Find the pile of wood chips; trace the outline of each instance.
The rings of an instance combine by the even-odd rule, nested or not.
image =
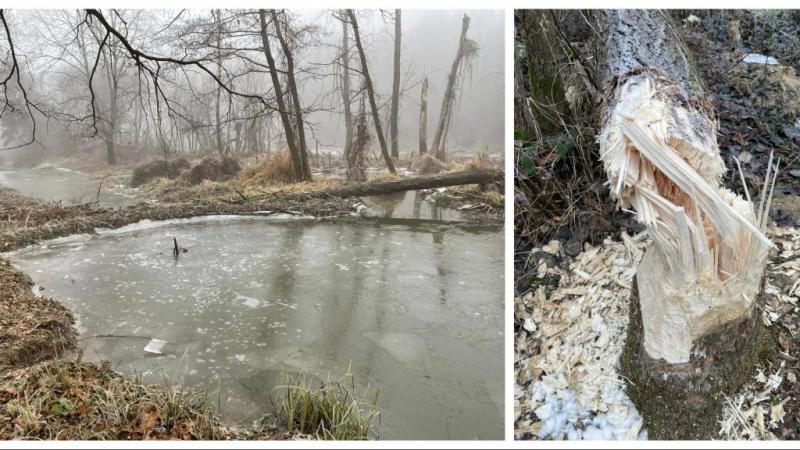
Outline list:
[[[767,298],[762,317],[764,324],[774,329],[778,337],[779,348],[777,357],[766,367],[759,368],[752,381],[732,398],[726,398],[719,436],[724,439],[797,439],[800,414],[797,410],[800,390],[797,378],[800,367],[796,353],[800,345],[800,330],[798,300],[800,296],[800,229],[772,227],[767,230],[770,238],[779,248],[771,256],[767,270],[767,284],[764,290]]]
[[[586,244],[583,252],[567,265],[552,263],[565,256],[558,240],[532,251],[551,254],[554,258],[541,260],[537,280],[558,279],[558,286],[554,288],[534,282],[533,289],[515,300],[515,320],[518,329],[515,336],[515,439],[631,439],[647,437],[639,414],[624,392],[624,381],[618,374],[619,359],[622,353],[628,325],[630,291],[639,261],[649,240],[645,232],[632,237],[622,233],[620,242],[608,239],[600,246],[593,248]],[[778,331],[780,348],[778,356],[756,372],[752,381],[732,398],[727,398],[719,434],[720,439],[771,439],[788,437],[786,430],[800,423],[796,410],[800,388],[797,382],[799,362],[794,354],[800,345],[800,307],[800,229],[771,227],[766,232],[778,248],[770,255],[765,292],[767,298],[763,313],[764,324]]]
[[[635,439],[641,437],[642,419],[624,392],[624,384],[617,372],[618,361],[623,350],[629,316],[629,298],[634,275],[648,240],[645,232],[632,237],[623,232],[621,242],[608,239],[601,246],[592,248],[587,244],[567,269],[549,266],[543,261],[539,267],[538,279],[554,276],[560,277],[559,286],[548,296],[543,284],[516,300],[516,317],[524,317],[520,332],[516,334],[515,363],[517,373],[515,395],[515,434],[517,438]],[[562,253],[559,242],[553,241],[539,250],[555,255]]]

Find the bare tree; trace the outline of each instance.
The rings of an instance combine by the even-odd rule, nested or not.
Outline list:
[[[427,153],[427,129],[428,125],[427,108],[428,78],[426,77],[422,81],[420,96],[419,132],[419,154],[422,155]]]
[[[402,36],[401,21],[401,9],[395,9],[394,18],[394,46],[393,69],[393,82],[391,104],[391,113],[389,123],[391,147],[391,156],[395,158],[399,158],[398,139],[398,116],[400,89],[401,49],[401,40]]]
[[[442,102],[438,121],[431,148],[435,153],[437,158],[441,160],[445,160],[445,144],[447,132],[452,119],[454,103],[455,104],[457,83],[466,62],[477,54],[478,44],[466,37],[469,28],[470,20],[469,16],[465,14],[462,20],[462,26],[458,48],[449,73],[447,85]]]
[[[282,30],[288,23],[286,20],[283,25],[279,19],[279,13],[273,9],[270,12],[277,37],[281,46],[286,63],[287,88],[291,96],[292,102],[292,111],[295,118],[295,122],[297,142],[297,151],[299,152],[302,169],[302,180],[311,180],[312,176],[307,154],[307,145],[304,132],[305,124],[303,117],[303,112],[300,100],[295,77],[294,59],[290,48]],[[280,13],[285,16],[285,10]]]
[[[261,29],[261,34],[263,45],[263,50],[269,66],[269,70],[275,92],[279,112],[286,137],[287,145],[289,148],[293,163],[294,176],[296,180],[301,180],[304,178],[303,169],[303,164],[299,152],[293,126],[289,117],[289,111],[286,105],[284,98],[282,85],[280,81],[278,69],[272,53],[269,41],[269,35],[267,29],[266,10],[260,9],[259,14]]]
[[[383,158],[390,173],[396,174],[396,170],[387,146],[385,138],[383,134],[379,112],[371,79],[369,73],[366,57],[361,40],[357,20],[352,9],[347,10],[353,30],[354,37],[360,58],[362,73],[364,78],[365,88],[367,92],[372,113],[373,122],[379,142]]]
[[[341,88],[343,107],[345,126],[345,143],[343,153],[345,160],[348,160],[348,155],[353,143],[353,118],[351,106],[350,69],[350,51],[349,53],[348,24],[346,14],[342,14],[341,20],[342,24],[341,63],[342,67],[341,84]]]

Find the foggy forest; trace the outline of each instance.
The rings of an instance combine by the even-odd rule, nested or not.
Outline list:
[[[504,13],[490,10],[307,10],[265,9],[162,10],[0,10],[0,299],[0,439],[499,439],[503,437]]]

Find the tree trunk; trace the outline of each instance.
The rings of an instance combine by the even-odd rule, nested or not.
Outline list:
[[[216,143],[218,154],[222,155],[224,151],[223,142],[221,116],[221,103],[222,87],[217,85],[215,96],[215,127]],[[222,28],[219,16],[219,10],[216,10],[214,15],[217,22],[216,39],[217,48],[220,49],[222,37]],[[221,79],[222,73],[221,49],[217,51],[216,70],[216,75],[218,79]]]
[[[294,67],[294,59],[290,48],[281,29],[281,25],[276,10],[270,10],[277,37],[283,51],[286,63],[287,88],[291,96],[294,107],[294,113],[297,135],[297,149],[299,153],[302,166],[302,179],[308,181],[312,180],[312,175],[308,159],[307,143],[305,138],[303,113],[295,78]]]
[[[652,239],[638,267],[629,334],[621,364],[625,375],[630,381],[627,391],[642,415],[652,438],[710,438],[716,434],[718,417],[722,409],[721,394],[732,395],[750,377],[761,348],[758,305],[762,294],[762,279],[771,242],[763,235],[768,207],[756,210],[751,202],[720,186],[720,180],[725,170],[716,141],[716,125],[710,101],[705,96],[691,59],[665,12],[650,10],[624,10],[603,12],[602,90],[606,95],[601,116],[600,152],[612,191],[621,208],[635,208],[637,220],[646,225]]]
[[[443,161],[445,158],[444,137],[451,121],[453,105],[455,100],[455,89],[461,65],[468,51],[467,45],[468,41],[466,36],[470,22],[470,17],[464,14],[462,21],[462,25],[458,48],[449,73],[447,85],[442,102],[439,118],[432,145],[430,150],[434,151],[437,158]]]
[[[550,10],[522,10],[517,12],[518,16],[517,26],[528,56],[527,60],[528,64],[525,72],[515,64],[515,88],[524,92],[520,109],[523,119],[527,119],[529,124],[536,124],[525,131],[546,136],[564,132],[561,117],[569,112],[569,106],[565,98],[565,88],[559,73],[562,69],[555,55],[558,46],[555,26]],[[534,100],[528,104],[528,98]]]
[[[372,113],[373,122],[379,142],[383,158],[390,173],[396,174],[395,167],[387,146],[384,134],[382,129],[381,122],[373,88],[372,81],[369,74],[365,53],[361,41],[357,21],[354,13],[352,9],[347,10],[353,30],[354,37],[360,58],[361,66],[365,84]]]
[[[394,54],[393,77],[393,83],[391,105],[390,129],[391,155],[394,159],[399,157],[398,140],[398,115],[399,103],[401,56],[401,9],[395,9],[394,20]]]
[[[353,141],[353,117],[351,107],[350,70],[350,60],[347,18],[343,15],[342,19],[342,45],[341,49],[342,67],[342,87],[341,85],[343,103],[345,127],[345,143],[343,153],[344,160],[347,161],[348,157]]]
[[[502,182],[504,178],[503,171],[494,169],[473,169],[473,170],[407,178],[397,180],[378,182],[368,182],[308,193],[296,194],[299,198],[336,197],[345,198],[388,194],[412,190],[431,189],[450,186],[473,184],[488,184],[494,182]]]
[[[292,158],[294,179],[299,181],[303,179],[303,167],[302,160],[298,151],[293,130],[279,77],[278,70],[270,48],[266,17],[266,10],[260,8],[259,13],[261,29],[260,30],[265,56],[267,60],[278,106],[278,111],[284,130],[288,147]]]
[[[428,125],[427,110],[427,103],[428,81],[427,77],[423,79],[421,88],[420,99],[419,131],[419,152],[420,156],[427,153],[427,129]]]

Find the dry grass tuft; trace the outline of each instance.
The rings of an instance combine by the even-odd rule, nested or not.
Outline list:
[[[239,182],[245,184],[267,185],[291,183],[293,180],[293,169],[291,155],[287,152],[276,152],[265,156],[263,160],[256,165],[249,165],[244,168],[238,178]]]
[[[411,166],[411,170],[421,175],[425,175],[436,174],[442,172],[447,171],[447,165],[430,154],[426,154],[412,161]]]
[[[348,373],[340,381],[328,381],[315,388],[302,377],[297,376],[287,378],[286,385],[280,388],[283,392],[278,402],[279,424],[286,430],[314,436],[321,439],[342,440],[365,440],[377,437],[371,425],[372,421],[380,416],[375,409],[378,392],[370,404],[356,394],[352,375]]]
[[[463,164],[460,170],[465,170],[489,169],[494,168],[494,165],[490,159],[487,153],[482,152],[463,163]]]

